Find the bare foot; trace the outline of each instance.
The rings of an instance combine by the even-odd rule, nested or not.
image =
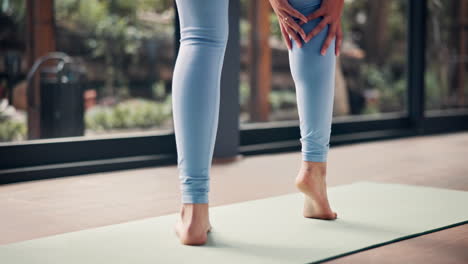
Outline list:
[[[326,220],[333,220],[337,218],[337,213],[332,211],[330,207],[327,195],[326,182],[326,162],[317,162],[303,161],[303,164],[298,175],[297,176],[295,182],[297,188],[305,194],[305,198],[303,214],[305,218],[314,218]]]
[[[207,233],[211,231],[211,225],[209,219],[209,208],[208,204],[183,204],[180,213],[180,217],[174,227],[175,233],[179,238],[181,243],[185,245],[202,245],[206,243],[207,239]]]

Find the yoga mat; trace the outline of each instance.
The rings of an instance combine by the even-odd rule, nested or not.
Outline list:
[[[303,193],[295,193],[216,207],[211,207],[210,215],[213,228],[207,244],[200,246],[189,246],[181,245],[174,232],[173,227],[178,215],[174,214],[52,236],[0,246],[0,262],[7,264],[50,264],[133,263],[163,264],[172,263],[244,263],[315,263],[401,240],[468,222],[468,192],[410,185],[381,183],[362,181],[351,184],[333,187],[328,192],[332,208],[338,212],[338,219],[331,221],[303,218],[302,214]]]

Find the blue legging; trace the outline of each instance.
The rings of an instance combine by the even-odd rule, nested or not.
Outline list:
[[[220,100],[220,85],[221,73],[228,36],[228,0],[176,0],[179,14],[181,32],[180,47],[175,66],[172,85],[173,118],[178,158],[178,165],[182,203],[209,203],[210,171],[218,123]],[[295,84],[300,127],[302,160],[306,161],[325,162],[328,154],[331,129],[334,88],[335,56],[335,40],[332,41],[324,56],[319,53],[328,31],[328,26],[301,48],[294,42],[289,53],[290,70]],[[322,0],[289,0],[290,4],[301,13],[306,15],[319,8]],[[312,30],[320,21],[321,17],[308,22],[302,26],[306,33]]]

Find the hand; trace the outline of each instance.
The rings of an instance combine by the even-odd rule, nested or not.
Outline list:
[[[328,34],[325,40],[321,50],[321,54],[324,55],[330,44],[333,38],[336,37],[335,54],[337,56],[339,55],[342,41],[341,15],[343,8],[344,4],[344,0],[323,0],[320,8],[315,11],[307,16],[308,21],[323,16],[323,18],[319,24],[311,31],[307,35],[304,39],[307,42],[325,28],[327,24],[330,24]],[[302,21],[298,24],[303,25]]]
[[[299,47],[302,47],[302,42],[298,35],[299,33],[304,40],[307,36],[301,26],[292,18],[295,17],[299,18],[302,22],[306,23],[308,21],[306,17],[298,11],[291,6],[287,0],[269,0],[272,7],[274,11],[278,17],[280,27],[283,38],[289,50],[293,47],[289,36],[291,36],[297,43]]]

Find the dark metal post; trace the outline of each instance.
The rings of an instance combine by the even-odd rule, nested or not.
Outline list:
[[[408,17],[408,54],[408,85],[407,94],[408,96],[407,105],[409,117],[411,123],[411,127],[414,128],[416,133],[420,134],[424,132],[423,121],[424,121],[425,101],[425,75],[426,34],[427,0],[409,0]]]
[[[174,67],[176,62],[177,57],[180,47],[180,24],[177,6],[176,1],[174,0],[173,3],[174,10],[175,14],[174,19],[174,56],[173,61]]]
[[[220,158],[225,159],[236,158],[238,154],[240,141],[239,122],[239,113],[240,109],[239,100],[240,55],[240,32],[239,28],[240,14],[240,0],[230,0],[229,7],[229,37],[225,54],[221,80],[220,112],[219,117],[218,128],[213,158],[215,162],[220,160]]]

